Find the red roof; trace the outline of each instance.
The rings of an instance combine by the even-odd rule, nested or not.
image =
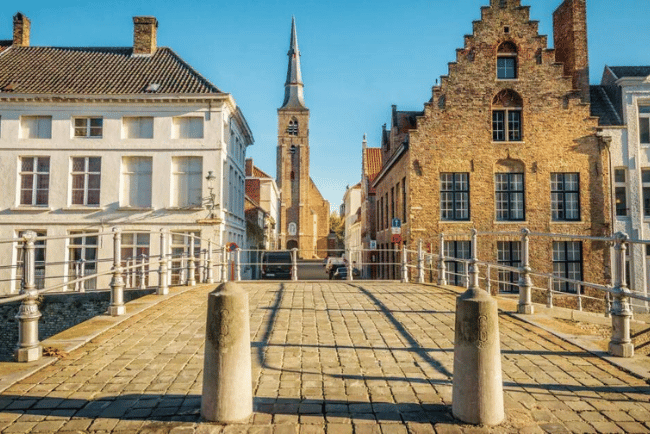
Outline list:
[[[381,148],[366,148],[364,158],[364,173],[368,178],[369,184],[371,185],[381,170],[382,168],[382,157]],[[374,194],[375,192],[374,188],[370,187],[369,193]]]

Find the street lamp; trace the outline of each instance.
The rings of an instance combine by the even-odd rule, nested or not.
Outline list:
[[[216,196],[214,192],[214,182],[216,178],[213,171],[208,171],[208,174],[205,179],[207,180],[208,184],[209,195],[206,199],[209,206],[209,218],[212,219],[214,218],[214,214],[215,202]]]

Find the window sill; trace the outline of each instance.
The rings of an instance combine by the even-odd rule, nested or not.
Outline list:
[[[10,208],[10,211],[15,212],[35,213],[42,212],[48,212],[52,211],[52,208],[45,206],[17,206],[19,207],[14,207]]]
[[[205,208],[201,206],[190,206],[186,207],[170,207],[166,208],[167,211],[182,212],[189,212],[206,211],[206,208]]]
[[[517,82],[518,80],[518,78],[517,77],[513,78],[502,78],[496,77],[497,81],[502,82]]]
[[[142,212],[153,211],[153,207],[135,207],[123,206],[117,208],[117,211],[125,211],[138,212]]]
[[[104,137],[102,136],[73,136],[73,139],[101,139]]]
[[[449,223],[454,224],[472,224],[474,223],[470,220],[439,220],[438,224],[445,224]]]
[[[61,209],[61,211],[68,212],[93,213],[91,212],[102,211],[103,209],[104,208],[97,206],[72,206],[70,207],[66,207]]]
[[[500,221],[496,221],[496,220],[492,223],[497,224],[509,224],[526,225],[530,223],[526,220],[514,220]]]
[[[552,220],[551,219],[550,224],[584,224],[585,222],[581,220],[565,220],[567,221],[559,220]]]
[[[492,141],[493,146],[494,145],[509,144],[521,145],[525,145],[527,143],[524,141],[509,141],[503,140],[505,141]]]

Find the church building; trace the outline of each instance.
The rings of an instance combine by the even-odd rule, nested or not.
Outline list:
[[[280,248],[286,249],[298,248],[300,258],[326,257],[327,243],[327,236],[329,232],[329,202],[324,199],[309,174],[309,125],[310,113],[304,102],[303,90],[304,86],[301,75],[300,60],[295,21],[292,20],[287,78],[285,84],[285,96],[282,106],[278,110],[277,184],[281,193],[280,216]]]

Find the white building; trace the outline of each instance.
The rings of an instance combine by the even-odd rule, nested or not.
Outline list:
[[[609,141],[611,184],[613,232],[626,232],[630,238],[637,239],[650,240],[650,66],[634,67],[610,67],[606,65],[600,86],[591,86],[591,100],[592,114],[599,116],[600,134],[606,143]],[[635,243],[629,251],[628,259],[628,286],[634,291],[646,296],[649,294],[648,286],[650,282],[650,247]],[[647,303],[632,300],[637,310],[647,310]]]
[[[188,251],[188,232],[222,245],[231,241],[243,245],[245,233],[244,206],[244,163],[246,147],[254,143],[251,132],[232,95],[221,91],[188,65],[171,49],[157,46],[156,35],[158,23],[154,17],[134,17],[134,46],[118,48],[75,47],[31,47],[29,41],[30,21],[19,12],[14,18],[13,40],[0,41],[0,152],[0,177],[3,193],[0,197],[0,238],[17,237],[25,230],[33,230],[42,236],[55,237],[79,234],[77,238],[48,240],[37,243],[37,285],[42,286],[45,278],[47,286],[66,281],[74,275],[75,262],[83,258],[85,274],[108,269],[112,255],[112,237],[93,235],[117,225],[125,232],[137,230],[143,233],[122,235],[122,257],[160,254],[160,237],[147,232],[164,229],[177,233],[168,240],[173,255]],[[0,293],[16,292],[19,268],[3,268],[1,278],[5,282]],[[15,264],[20,258],[15,245],[0,244],[1,255]],[[109,277],[87,283],[88,288],[107,287]]]
[[[275,179],[271,177],[253,164],[253,160],[249,157],[246,161],[246,166],[245,170],[246,176],[246,194],[252,198],[266,214],[266,220],[264,224],[265,236],[265,249],[270,250],[274,250],[279,249],[279,225],[280,193]]]
[[[361,234],[362,230],[361,213],[361,185],[359,183],[351,187],[347,188],[343,198],[343,203],[341,208],[345,226],[344,239],[344,246],[346,253],[346,257],[349,251],[350,258],[347,258],[355,267],[361,269],[363,256],[361,251],[363,247]]]

